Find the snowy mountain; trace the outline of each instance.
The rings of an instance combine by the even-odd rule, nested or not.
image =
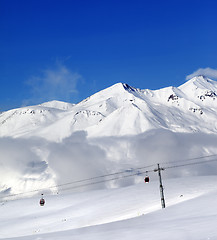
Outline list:
[[[1,155],[0,162],[0,195],[13,194],[50,187],[81,179],[90,178],[118,171],[126,171],[130,169],[134,173],[134,169],[148,165],[161,164],[170,161],[175,163],[187,159],[217,154],[216,144],[217,140],[217,82],[199,75],[179,87],[170,87],[158,90],[143,90],[119,83],[97,93],[77,104],[73,104],[56,101],[49,102],[38,105],[19,108],[4,112],[0,114],[0,151]],[[195,167],[194,171],[186,167],[165,173],[165,178],[199,175],[212,175],[216,173],[217,168],[208,162],[205,167],[200,165]],[[131,185],[142,180],[136,176],[123,182],[115,181],[102,184],[93,188],[107,188]],[[54,188],[50,191],[59,190]]]
[[[119,83],[95,94],[77,104],[53,101],[34,106],[23,107],[0,113],[0,239],[80,239],[139,239],[143,238],[160,239],[216,239],[216,209],[217,137],[217,82],[199,75],[178,87],[172,87],[156,90],[143,90]],[[158,175],[156,171],[157,163],[162,167],[162,175],[166,198],[166,209],[161,211]],[[42,208],[38,203],[41,193],[45,195],[46,203]],[[144,184],[144,176],[150,175],[150,184]]]
[[[117,136],[133,135],[142,133],[152,129],[166,129],[175,132],[185,132],[189,133],[193,132],[216,133],[217,129],[216,116],[217,118],[217,106],[216,102],[217,94],[217,82],[202,76],[197,76],[179,87],[170,87],[158,90],[141,90],[130,86],[126,84],[119,83],[95,94],[77,104],[71,104],[62,102],[54,101],[35,106],[21,108],[8,111],[0,114],[0,136],[24,137],[37,136],[53,141],[61,141],[65,138],[71,136],[74,132],[83,130],[87,132],[88,137]]]

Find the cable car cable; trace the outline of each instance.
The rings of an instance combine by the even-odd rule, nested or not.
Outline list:
[[[45,190],[61,187],[72,184],[86,182],[84,181],[89,181],[101,178],[106,177],[112,176],[125,173],[126,175],[127,171],[127,170],[123,171],[104,175],[75,181],[63,184],[52,186],[45,188],[37,189],[25,192],[18,193],[16,194],[12,194],[2,197],[0,197],[0,199],[4,198],[17,196],[31,193],[35,192],[39,192]],[[138,176],[138,173],[135,174],[127,175],[114,178],[100,181],[91,183],[88,183],[81,185],[76,186],[68,188],[69,189],[77,188],[101,183],[129,177],[134,176]],[[190,163],[178,165],[168,166],[169,167],[164,167],[164,169],[176,168],[186,166],[201,164],[206,163],[213,162],[217,161],[217,159],[212,159],[214,160],[208,160],[194,163]],[[215,155],[209,155],[211,156],[206,156],[195,158],[184,160],[181,161],[183,162],[188,161],[205,158],[213,156],[217,156]],[[135,170],[140,170],[142,169],[151,167],[156,165],[157,164],[153,164],[148,166],[136,168],[132,169]],[[147,173],[149,172],[153,172],[156,170],[147,170],[143,172],[139,172],[139,174]],[[163,162],[160,164],[167,164],[170,162]]]
[[[182,160],[176,160],[175,163],[182,162],[186,162],[195,160],[200,159],[212,157],[216,157],[217,155],[217,154],[212,154],[214,155],[210,155],[198,157],[191,158]],[[165,162],[161,162],[161,164],[167,164],[174,163],[174,161],[169,161]]]
[[[164,169],[168,169],[181,167],[185,166],[196,165],[204,163],[215,162],[217,161],[217,159],[212,159],[214,160],[202,161],[193,163],[189,163],[185,164],[177,165],[166,167],[164,167]]]
[[[78,180],[71,182],[66,183],[52,186],[44,188],[37,189],[29,191],[19,193],[15,194],[11,194],[3,197],[0,197],[0,199],[3,198],[9,197],[13,197],[21,195],[23,195],[31,193],[43,191],[54,188],[59,188],[64,186],[73,184],[80,183],[87,181],[91,181],[96,179],[108,177],[120,174],[127,173],[128,173],[126,169],[125,171],[122,171],[114,173],[103,175],[95,177],[79,180]],[[141,167],[133,169],[135,172],[135,170],[139,170],[151,167],[155,165],[156,164],[151,164],[153,165],[144,166],[146,167]],[[135,176],[139,174],[137,172],[136,174],[130,175],[128,176]],[[110,181],[110,179],[109,179],[105,181]],[[141,174],[145,172],[140,172]]]

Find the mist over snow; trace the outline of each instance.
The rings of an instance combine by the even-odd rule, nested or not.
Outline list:
[[[150,131],[136,136],[114,137],[104,137],[88,139],[86,132],[82,131],[74,133],[73,135],[59,143],[48,141],[44,139],[34,138],[25,139],[17,138],[1,138],[0,142],[1,160],[0,158],[1,188],[1,194],[10,194],[29,191],[46,188],[50,191],[55,193],[63,191],[67,186],[59,189],[50,187],[84,179],[91,178],[121,171],[129,171],[136,176],[121,180],[117,180],[75,189],[75,191],[128,186],[143,181],[145,175],[144,171],[156,168],[158,162],[163,167],[180,164],[180,161],[203,156],[217,154],[216,146],[217,140],[217,136],[213,134],[197,133],[190,134],[186,133],[176,133],[166,130],[159,129]],[[163,172],[164,179],[171,178],[210,175],[215,175],[217,171],[217,164],[208,161],[206,164],[170,169]],[[158,175],[154,173],[150,173],[150,177],[153,181],[158,179]],[[146,169],[137,170],[136,168],[144,167],[153,165]],[[214,159],[211,157],[206,160]]]
[[[107,169],[109,165],[106,154],[101,148],[95,145],[91,145],[91,142],[87,141],[86,134],[83,130],[75,133],[71,136],[64,139],[61,143],[49,142],[47,148],[49,152],[48,160],[50,168],[56,173],[56,179],[58,184],[62,184],[73,181],[80,180],[103,175],[108,173],[108,169]],[[97,188],[101,186],[98,184]]]
[[[41,148],[44,148],[45,142],[43,142],[43,139],[37,140],[39,139],[15,139],[6,137],[4,138],[0,138],[0,150],[1,154],[0,163],[0,170],[1,182],[0,180],[1,193],[12,194],[20,192],[30,191],[39,188],[47,187],[55,183],[55,175],[49,167],[44,154],[41,154]]]
[[[105,150],[111,162],[113,161],[117,167],[117,169],[138,168],[143,166],[147,166],[159,163],[164,167],[171,165],[179,165],[181,161],[199,157],[213,155],[217,154],[216,144],[217,142],[217,137],[215,134],[195,133],[190,134],[188,133],[175,133],[171,131],[158,129],[160,130],[152,130],[148,132],[134,136],[122,137],[109,137],[96,139],[92,139],[93,142]],[[190,166],[169,170],[163,172],[164,176],[169,178],[174,177],[184,177],[196,175],[215,175],[217,171],[217,164],[208,162],[202,165]],[[152,178],[156,179],[159,177],[155,174],[152,174]],[[139,176],[135,179],[143,181],[143,178]],[[209,160],[215,158],[215,156],[206,159]],[[149,169],[153,169],[152,165]]]
[[[65,139],[60,143],[50,142],[44,139],[34,138],[24,139],[18,138],[14,139],[9,137],[0,139],[0,147],[1,157],[0,161],[1,185],[1,193],[10,194],[22,192],[26,192],[43,188],[48,188],[57,184],[63,184],[72,181],[83,179],[100,175],[107,173],[106,168],[106,154],[100,147],[91,145],[87,140],[85,132],[77,132],[70,137]],[[59,190],[51,188],[51,190],[56,192]]]

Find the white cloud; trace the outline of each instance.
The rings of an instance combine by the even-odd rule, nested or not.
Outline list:
[[[56,63],[55,67],[46,69],[41,72],[41,76],[33,76],[26,82],[30,87],[30,91],[32,95],[30,99],[25,100],[24,105],[37,102],[37,103],[41,103],[46,101],[55,100],[70,101],[74,96],[78,94],[77,85],[78,81],[82,80],[82,76],[78,73],[74,73],[61,63]]]
[[[108,173],[107,170],[107,160],[106,153],[101,148],[97,146],[91,145],[86,137],[87,135],[85,131],[81,131],[73,134],[68,138],[64,139],[62,143],[57,143],[49,142],[48,148],[50,153],[48,157],[48,163],[51,169],[56,173],[56,177],[58,184],[62,184],[83,179],[91,178],[96,176],[100,176]],[[91,186],[88,186],[88,189],[93,188],[98,188],[105,187],[105,184],[100,184],[95,185]],[[81,183],[67,186],[66,185],[66,189],[72,187],[81,185]],[[89,183],[90,182],[85,182],[82,184]]]
[[[207,163],[183,166],[179,168],[166,169],[163,173],[163,178],[184,177],[206,175],[215,175],[217,170],[217,163],[208,160],[215,159],[215,157],[200,159],[195,159],[195,161],[182,161],[200,156],[216,154],[217,135],[198,133],[191,134],[183,133],[175,133],[167,130],[157,129],[136,136],[120,137],[108,137],[92,139],[88,139],[85,131],[77,132],[59,143],[51,142],[42,139],[32,138],[26,139],[0,138],[0,150],[1,154],[0,165],[0,195],[5,194],[29,191],[36,189],[47,188],[51,186],[68,183],[79,180],[86,179],[131,169],[133,175],[134,174],[151,169],[149,174],[151,181],[158,180],[158,175],[152,171],[159,164],[164,167],[200,162],[207,159]],[[143,182],[145,173],[137,176],[88,186],[85,189],[94,189],[127,186],[137,182]],[[59,194],[66,189],[73,190],[73,187],[116,177],[116,175],[105,178],[101,178],[85,182],[63,186],[59,188]],[[83,188],[77,188],[73,191],[84,190]],[[128,173],[124,173],[117,176],[124,176]],[[155,164],[148,168],[140,168]]]
[[[96,144],[106,151],[111,168],[110,172],[121,171],[119,170],[130,169],[145,166],[154,165],[153,167],[145,169],[141,169],[141,171],[152,170],[157,167],[157,163],[164,167],[189,163],[181,161],[184,160],[194,158],[200,156],[216,154],[216,150],[215,146],[217,139],[215,135],[199,133],[192,134],[182,133],[176,133],[162,129],[155,129],[135,136],[123,137],[111,137],[95,139]],[[183,177],[202,175],[213,175],[217,170],[217,163],[207,161],[207,164],[201,164],[190,166],[185,166],[178,168],[173,168],[163,172],[164,178]],[[154,173],[150,173],[151,180],[152,179],[158,180],[158,175]],[[144,174],[136,177],[135,181],[143,181]],[[131,184],[128,179],[124,179],[124,183]],[[198,158],[195,162],[200,161]],[[191,163],[195,161],[188,161]],[[115,164],[111,164],[112,161]]]
[[[206,68],[200,68],[191,74],[186,77],[186,80],[188,80],[196,76],[201,75],[202,75],[209,78],[213,79],[217,79],[217,69],[213,69],[208,67]]]
[[[15,193],[30,191],[35,189],[40,188],[46,187],[54,184],[53,175],[48,165],[45,160],[41,158],[42,157],[35,152],[35,145],[41,150],[43,141],[42,139],[38,140],[31,140],[7,138],[0,138],[0,150],[1,154],[0,165],[0,174],[1,178],[0,185],[0,195],[4,192],[8,194],[11,193]]]
[[[40,138],[31,138],[27,139],[0,138],[0,150],[1,154],[0,163],[0,196],[6,194],[11,194],[30,191],[44,188],[55,192],[56,188],[49,188],[52,186],[89,178],[102,175],[107,174],[107,159],[105,151],[99,147],[90,144],[86,137],[86,133],[82,131],[81,132],[77,132],[68,138],[64,139],[63,142],[59,143],[50,142]],[[102,183],[88,186],[88,189],[96,189],[105,187],[106,183]],[[59,192],[71,187],[75,187],[82,184],[82,183],[68,185],[59,189]],[[84,190],[85,188],[79,188],[77,190]],[[90,181],[83,183],[90,183]],[[31,194],[37,193],[36,191]],[[27,195],[21,195],[22,197]]]

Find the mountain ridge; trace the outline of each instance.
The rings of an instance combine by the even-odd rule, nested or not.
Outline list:
[[[215,122],[217,109],[216,99],[217,97],[217,82],[203,76],[199,76],[191,79],[178,87],[168,87],[157,90],[141,89],[135,88],[125,83],[117,83],[108,88],[96,93],[77,104],[72,104],[59,101],[52,101],[29,107],[25,107],[7,111],[0,114],[0,136],[24,137],[35,136],[42,137],[54,141],[60,141],[74,132],[83,130],[88,132],[88,137],[130,135],[138,134],[148,130],[161,128],[170,130],[176,132],[197,132],[217,133],[217,126]]]

